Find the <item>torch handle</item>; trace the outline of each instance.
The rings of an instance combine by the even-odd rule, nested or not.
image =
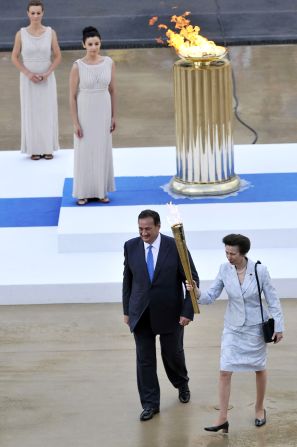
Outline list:
[[[194,312],[195,313],[199,314],[200,312],[199,305],[198,307],[196,292],[194,288],[193,289],[189,291],[191,299]],[[193,274],[187,275],[186,274],[186,278],[189,283],[189,284],[193,284],[193,280],[192,275]],[[187,276],[188,276],[190,277],[188,278]]]
[[[183,226],[180,222],[180,224],[175,224],[171,227],[174,237],[176,245],[181,262],[185,275],[186,279],[189,284],[193,284],[193,280],[190,262],[183,228]],[[199,307],[197,302],[197,298],[195,288],[189,292],[190,296],[194,313],[200,313]]]
[[[187,248],[184,237],[178,237],[180,238],[176,238],[176,244],[179,255],[183,268],[186,278],[189,284],[193,284],[193,279],[191,270]],[[197,302],[197,298],[195,290],[194,289],[189,292],[190,294],[191,299],[194,312],[199,314],[200,312],[199,307]]]

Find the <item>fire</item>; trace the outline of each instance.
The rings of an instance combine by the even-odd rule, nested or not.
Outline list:
[[[185,12],[183,15],[179,16],[173,15],[171,18],[171,22],[175,23],[175,28],[178,29],[182,29],[190,24],[190,20],[186,19],[185,17],[191,14],[189,13],[191,12]]]
[[[201,59],[209,57],[219,58],[225,54],[226,50],[223,46],[218,46],[212,41],[211,41],[199,34],[200,30],[199,26],[194,26],[190,24],[190,20],[187,18],[191,13],[188,10],[179,16],[173,15],[170,22],[175,24],[174,28],[180,32],[174,31],[163,24],[159,24],[158,28],[162,30],[166,30],[167,44],[175,49],[179,56],[186,58]],[[150,19],[149,23],[151,26],[156,24],[159,18],[155,16]],[[157,42],[163,42],[163,38],[157,38]]]
[[[149,25],[152,26],[158,21],[158,16],[153,16],[149,21]]]

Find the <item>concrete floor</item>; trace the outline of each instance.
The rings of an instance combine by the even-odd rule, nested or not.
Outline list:
[[[202,428],[215,420],[217,412],[214,407],[217,403],[217,383],[220,339],[225,301],[219,301],[213,306],[202,306],[200,316],[186,329],[185,346],[192,398],[188,405],[179,403],[176,391],[167,380],[159,357],[159,374],[161,389],[161,412],[151,421],[142,424],[138,419],[141,408],[136,387],[136,380],[134,340],[127,327],[122,323],[121,304],[56,305],[26,306],[2,306],[0,316],[0,443],[1,447],[102,447],[192,447],[297,447],[297,387],[296,378],[297,360],[295,335],[297,300],[282,300],[286,322],[286,335],[282,344],[269,346],[269,380],[266,403],[268,422],[264,428],[256,429],[253,424],[255,387],[253,373],[238,373],[234,375],[231,400],[233,407],[229,415],[230,433],[227,438],[219,434],[208,434]]]
[[[169,47],[159,49],[133,49],[109,50],[105,52],[112,57],[116,63],[118,103],[117,128],[113,139],[114,147],[173,146],[175,142],[172,66],[177,57]],[[296,110],[297,98],[296,81],[297,45],[277,45],[279,46],[230,47],[230,53],[235,76],[240,116],[259,133],[258,143],[284,143],[297,141]],[[1,131],[0,150],[19,149],[20,139],[19,83],[19,74],[10,61],[10,53],[0,53],[0,125]],[[64,51],[63,61],[56,71],[59,102],[60,142],[62,148],[70,148],[73,144],[72,129],[68,104],[68,81],[69,71],[73,62],[83,54],[79,51]],[[234,141],[239,145],[253,142],[253,134],[235,120]]]
[[[120,304],[28,306],[6,306],[0,309],[0,447],[97,447],[101,446],[116,447],[297,447],[297,400],[295,328],[297,300],[283,300],[287,331],[285,341],[277,346],[270,346],[269,364],[270,378],[267,394],[268,425],[260,429],[253,427],[253,410],[255,390],[253,374],[238,374],[234,376],[231,402],[234,407],[230,413],[230,433],[228,437],[204,433],[203,426],[210,424],[216,419],[217,383],[220,336],[225,302],[218,302],[215,306],[202,308],[202,313],[186,331],[185,343],[192,395],[191,404],[183,405],[178,402],[176,390],[171,387],[159,361],[159,374],[162,394],[161,413],[147,423],[138,422],[140,407],[136,385],[134,340],[122,322],[122,310]],[[114,147],[166,146],[175,144],[171,70],[176,56],[168,49],[139,49],[135,50],[111,50],[107,52],[115,60],[117,69],[118,107],[118,127],[114,137]],[[235,47],[230,50],[236,79],[240,116],[259,132],[259,143],[297,142],[296,109],[297,100],[296,77],[297,46],[268,46],[264,47]],[[1,133],[0,150],[19,148],[20,134],[18,74],[10,62],[9,53],[0,53],[0,123]],[[63,62],[56,72],[59,92],[60,147],[67,148],[72,146],[72,128],[68,111],[68,75],[71,64],[82,53],[70,51],[63,53]],[[235,143],[251,143],[251,133],[235,121]]]

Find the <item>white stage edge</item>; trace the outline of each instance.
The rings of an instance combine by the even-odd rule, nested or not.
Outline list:
[[[297,207],[295,202],[261,202],[259,203],[226,203],[178,205],[186,231],[188,245],[192,249],[217,249],[221,244],[222,238],[229,233],[242,233],[250,237],[253,242],[253,247],[262,248],[297,248],[297,226],[293,227],[297,220]],[[170,227],[167,221],[168,210],[166,205],[152,205],[101,207],[92,207],[83,209],[70,207],[61,208],[58,230],[58,252],[101,252],[118,251],[125,241],[135,236],[137,228],[137,215],[145,208],[152,208],[160,213],[162,225],[162,233],[172,235]]]
[[[112,207],[68,208],[62,209],[59,227],[14,228],[0,228],[0,236],[2,267],[0,271],[0,304],[78,303],[85,302],[117,302],[121,300],[121,289],[123,262],[122,246],[125,240],[137,235],[137,213],[150,205],[126,207]],[[295,202],[252,203],[179,205],[187,233],[187,240],[202,281],[202,288],[208,286],[215,277],[220,263],[225,261],[221,238],[228,232],[243,232],[251,237],[253,244],[250,257],[261,261],[267,265],[280,297],[297,298],[297,197]],[[16,151],[0,152],[0,198],[29,197],[61,197],[65,177],[72,177],[73,150],[62,150],[57,153],[54,160],[33,162]],[[247,146],[235,146],[235,163],[236,173],[297,172],[297,144]],[[175,175],[175,148],[130,148],[114,150],[115,176]],[[164,233],[170,234],[170,229],[166,221],[166,206],[150,206],[160,211]]]

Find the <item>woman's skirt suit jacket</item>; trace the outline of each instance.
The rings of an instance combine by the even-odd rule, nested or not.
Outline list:
[[[228,262],[221,265],[217,276],[214,282],[206,292],[202,292],[198,302],[201,304],[211,304],[219,297],[224,287],[228,296],[228,301],[224,319],[224,327],[221,344],[221,350],[220,369],[226,371],[235,371],[264,370],[266,366],[266,344],[263,337],[261,311],[257,283],[255,273],[255,263],[247,258],[247,266],[244,281],[240,284],[235,266]],[[268,319],[270,314],[275,320],[275,332],[282,332],[284,328],[282,311],[279,299],[273,286],[266,266],[258,264],[257,269],[261,291],[263,292],[265,299],[263,307],[264,320]]]

